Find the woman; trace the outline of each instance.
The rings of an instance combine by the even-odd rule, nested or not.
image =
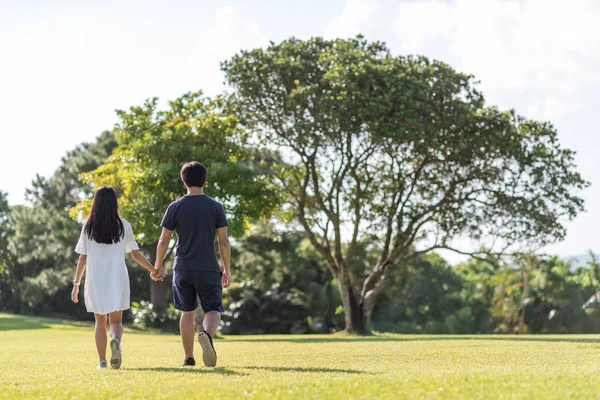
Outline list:
[[[107,340],[106,324],[108,319],[110,326],[111,368],[120,368],[122,359],[120,344],[123,332],[122,311],[130,308],[130,294],[129,279],[125,261],[125,252],[131,252],[133,259],[150,272],[153,279],[159,279],[158,273],[139,251],[131,226],[126,220],[120,218],[115,189],[105,185],[96,191],[90,212],[83,226],[75,251],[80,254],[71,297],[73,302],[78,303],[79,288],[82,276],[87,266],[87,272],[84,293],[86,310],[95,314],[95,340],[100,362],[98,368],[107,368],[106,354]]]

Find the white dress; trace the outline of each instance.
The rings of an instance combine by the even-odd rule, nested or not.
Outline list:
[[[125,237],[117,243],[111,244],[100,244],[89,238],[83,228],[74,252],[87,256],[84,289],[85,304],[87,311],[102,315],[117,311],[129,309],[130,305],[130,291],[129,278],[125,260],[125,254],[140,248],[135,240],[131,225],[126,220],[122,220],[125,232]]]

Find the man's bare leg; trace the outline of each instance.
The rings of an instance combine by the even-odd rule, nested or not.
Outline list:
[[[212,337],[216,332],[220,323],[221,315],[219,311],[210,311],[205,314],[203,325],[204,331],[198,334],[198,340],[202,348],[204,365],[212,367],[216,366],[217,359],[217,355],[212,342]]]
[[[216,333],[220,323],[221,319],[221,313],[217,311],[210,311],[205,314],[203,323],[203,327],[206,332],[213,338]]]
[[[193,357],[194,338],[195,334],[194,329],[195,310],[190,311],[183,311],[180,318],[180,329],[181,339],[185,354],[185,358]]]

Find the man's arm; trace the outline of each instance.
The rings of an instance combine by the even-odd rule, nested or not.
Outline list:
[[[227,227],[217,228],[217,231],[220,253],[224,264],[224,268],[223,279],[222,283],[225,288],[229,287],[232,281],[230,267],[231,252],[230,245],[227,232]]]
[[[173,231],[167,229],[163,227],[162,230],[161,235],[158,242],[156,253],[155,267],[158,271],[160,275],[164,276],[163,266],[163,262],[168,250],[169,245],[172,235]]]

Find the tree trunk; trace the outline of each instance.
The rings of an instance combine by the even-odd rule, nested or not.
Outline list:
[[[163,281],[152,281],[150,291],[150,300],[153,305],[154,310],[158,312],[164,312],[168,306],[169,294],[169,289],[171,285],[172,279],[172,275],[165,277]]]
[[[339,281],[339,286],[345,317],[345,330],[349,333],[364,335],[370,333],[367,323],[370,323],[370,315],[368,320],[363,311],[362,303],[358,300],[354,289],[349,281]]]
[[[372,299],[375,301],[367,301],[363,299],[362,309],[363,317],[362,315],[363,321],[363,325],[365,329],[366,333],[371,333],[372,329],[372,317],[373,311],[375,307],[376,301],[376,299]]]
[[[372,317],[374,309],[381,295],[392,280],[392,273],[391,268],[394,267],[389,260],[384,262],[375,267],[373,272],[365,279],[360,297],[361,301],[362,325],[365,332],[370,333],[372,329]],[[400,266],[396,267],[395,274],[405,274],[407,270],[405,263]]]
[[[523,292],[521,302],[521,307],[519,321],[519,334],[523,334],[526,306],[527,302],[526,300],[528,295],[529,283],[529,269],[527,268],[524,272],[524,279]]]

